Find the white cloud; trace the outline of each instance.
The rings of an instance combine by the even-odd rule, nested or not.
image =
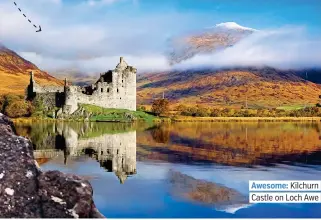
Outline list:
[[[112,4],[119,1],[120,0],[88,0],[88,4],[91,6],[93,6],[99,4]]]
[[[60,4],[62,0],[48,0],[56,4]]]
[[[226,49],[221,51],[206,55],[198,55],[174,67],[178,68],[205,67],[216,67],[239,66],[270,66],[278,68],[298,68],[321,67],[321,40],[312,39],[305,30],[304,28],[298,28],[292,27],[290,28],[283,28],[276,30],[264,30],[256,33],[248,37],[232,47]]]
[[[167,63],[166,57],[160,55],[142,56],[136,56],[120,54],[117,56],[107,56],[90,58],[81,60],[79,59],[71,60],[54,58],[42,56],[32,52],[22,52],[18,54],[26,59],[31,61],[42,68],[46,70],[51,72],[55,72],[59,74],[59,70],[73,70],[75,69],[80,71],[78,72],[85,72],[91,74],[96,74],[100,72],[104,72],[110,69],[114,69],[119,61],[120,56],[124,56],[125,59],[128,64],[134,66],[140,71],[152,71],[169,70],[170,67]]]

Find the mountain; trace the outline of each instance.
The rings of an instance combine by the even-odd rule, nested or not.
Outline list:
[[[234,107],[238,108],[246,105],[247,101],[248,107],[259,108],[287,106],[295,106],[314,105],[319,102],[319,95],[321,95],[321,86],[313,82],[304,79],[303,74],[307,71],[299,70],[289,70],[287,71],[267,67],[263,68],[241,68],[219,69],[191,69],[183,71],[160,72],[144,73],[138,73],[137,78],[137,104],[142,105],[151,105],[155,98],[161,98],[164,92],[165,97],[169,99],[172,104],[176,105],[180,104],[191,105],[196,105],[196,104],[214,107]],[[56,76],[65,77],[74,84],[79,85],[89,85],[96,80],[96,76],[100,74],[89,75],[75,71],[70,70],[66,71],[60,71]],[[308,78],[312,79],[312,69],[308,73]],[[315,75],[321,72],[315,71]]]
[[[155,98],[161,98],[164,91],[165,98],[168,98],[172,104],[201,105],[215,107],[239,107],[246,106],[256,108],[263,108],[300,105],[314,105],[319,102],[319,96],[321,93],[321,86],[299,77],[297,72],[289,70],[288,71],[273,69],[275,68],[264,67],[266,68],[243,68],[195,70],[156,73],[142,74],[137,77],[137,86],[138,104],[150,105]]]
[[[34,73],[36,82],[42,85],[63,85],[63,81],[57,79],[45,72],[41,70],[34,64],[26,60],[13,51],[0,44],[0,78],[1,80],[0,95],[5,94],[18,94],[23,95],[26,87],[29,84],[30,74],[31,69]]]
[[[91,75],[80,71],[75,69],[63,69],[52,72],[52,75],[56,77],[61,79],[65,79],[65,77],[68,81],[69,82],[75,85],[82,86],[86,85],[90,85],[95,82],[96,82],[99,76],[99,73]]]
[[[224,22],[226,23],[221,23],[197,33],[192,33],[182,36],[177,36],[172,38],[168,40],[168,49],[166,52],[169,63],[172,65],[179,63],[183,61],[191,58],[196,55],[202,54],[211,53],[217,50],[223,49],[234,45],[241,40],[257,31],[257,30],[250,28],[241,26],[234,22]]]

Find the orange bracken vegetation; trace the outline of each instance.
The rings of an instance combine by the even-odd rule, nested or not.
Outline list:
[[[162,97],[162,93],[165,92],[165,98],[169,98],[171,104],[176,106],[180,104],[189,105],[198,105],[214,107],[229,107],[238,108],[247,106],[251,108],[261,107],[265,108],[270,107],[276,107],[288,105],[314,105],[318,103],[321,92],[321,86],[303,79],[297,76],[291,71],[279,71],[271,68],[253,69],[241,69],[213,71],[185,71],[157,73],[147,74],[139,76],[137,84],[138,104],[145,105],[150,105],[153,99]]]

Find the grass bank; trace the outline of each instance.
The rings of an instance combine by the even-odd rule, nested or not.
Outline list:
[[[288,105],[288,106],[286,105],[284,106],[280,106],[275,109],[280,110],[291,111],[303,109],[307,107],[313,107],[316,105]]]
[[[55,119],[47,117],[22,117],[18,118],[10,118],[13,122],[18,123],[29,123],[42,121],[46,121],[51,122],[51,121],[53,122],[58,120],[56,119]]]
[[[149,124],[161,122],[171,120],[167,118],[158,117],[143,111],[132,111],[124,109],[109,109],[96,106],[92,105],[83,104],[75,113],[69,116],[62,119],[57,119],[53,118],[48,115],[44,114],[39,114],[36,116],[18,118],[12,119],[14,122],[27,123],[35,122],[40,121],[60,121],[75,122],[80,121],[103,122],[118,122],[122,123],[141,122],[145,122]]]
[[[155,117],[151,120],[152,119],[141,119],[138,121],[150,123],[173,122],[253,122],[257,121],[270,122],[302,122],[306,121],[321,122],[321,117],[199,117],[179,116],[181,117],[165,118],[159,118]],[[76,121],[71,119],[65,120],[60,120],[49,118],[43,118],[29,117],[27,118],[18,118],[12,119],[13,122],[18,123],[29,123],[43,121],[51,122],[58,121]],[[115,119],[111,119],[110,116],[93,117],[89,120],[92,122],[129,122],[127,121],[123,120],[116,121]],[[82,121],[81,119],[77,121]]]
[[[249,122],[254,121],[275,122],[289,122],[308,121],[312,121],[319,122],[321,121],[321,117],[195,117],[183,116],[179,116],[171,119],[174,122]]]
[[[151,114],[149,114],[143,111],[132,111],[124,109],[109,109],[91,105],[84,104],[80,106],[87,112],[90,113],[89,121],[104,122],[126,122],[139,121],[143,121],[149,123],[158,122],[156,121],[161,121],[161,118],[155,116]]]

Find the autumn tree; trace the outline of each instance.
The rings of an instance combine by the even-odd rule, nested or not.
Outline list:
[[[33,111],[33,107],[31,103],[21,99],[19,100],[14,100],[10,102],[6,106],[4,110],[4,113],[8,116],[12,118],[24,117],[29,116],[31,115]]]
[[[154,100],[154,101],[152,105],[152,109],[151,109],[152,111],[155,115],[160,116],[160,115],[168,113],[169,109],[169,101],[166,99],[158,99]]]
[[[321,107],[321,101],[315,105],[318,107]],[[319,97],[320,101],[321,99],[321,94]]]

